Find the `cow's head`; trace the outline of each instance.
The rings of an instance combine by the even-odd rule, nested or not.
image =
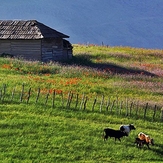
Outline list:
[[[153,145],[154,145],[154,139],[152,137],[150,140],[150,144]]]
[[[135,130],[136,129],[134,125],[132,124],[129,125],[130,130]]]

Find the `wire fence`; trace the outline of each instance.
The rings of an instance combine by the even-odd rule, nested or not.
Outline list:
[[[109,96],[109,97],[104,95],[100,96],[101,95],[92,96],[82,93],[81,94],[77,93],[74,93],[70,91],[69,92],[65,92],[53,89],[45,90],[40,88],[36,89],[28,88],[23,84],[20,86],[16,86],[13,88],[8,89],[7,85],[3,84],[0,90],[0,102],[1,104],[6,103],[25,103],[29,105],[30,104],[40,104],[48,107],[57,108],[68,109],[79,110],[83,110],[93,112],[98,112],[105,113],[109,115],[113,115],[136,118],[137,119],[142,119],[152,121],[163,122],[163,110],[161,106],[153,105],[149,104],[148,102],[146,103],[142,103],[133,99],[131,99],[124,97],[124,98],[116,96],[117,97]]]

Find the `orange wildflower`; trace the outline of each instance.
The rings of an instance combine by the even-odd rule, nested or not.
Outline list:
[[[9,64],[5,64],[1,66],[3,67],[1,68],[10,69],[11,69],[11,66]]]

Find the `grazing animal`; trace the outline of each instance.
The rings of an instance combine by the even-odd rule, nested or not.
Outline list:
[[[128,137],[131,130],[135,130],[136,129],[134,125],[132,124],[128,124],[130,125],[121,125],[120,128],[121,131],[126,133],[127,135]]]
[[[104,141],[108,139],[109,136],[110,138],[113,137],[115,138],[115,142],[117,138],[120,142],[122,140],[120,138],[124,137],[122,136],[127,136],[127,134],[119,130],[109,129],[111,128],[105,128],[104,131],[104,135],[105,133],[104,137]]]
[[[137,146],[138,147],[142,147],[145,143],[146,145],[146,141],[144,140],[140,140],[139,138],[135,138],[135,142],[134,142]]]
[[[150,138],[150,136],[145,134],[142,132],[141,131],[138,135],[138,138],[141,139],[139,140],[143,142],[142,145],[146,144],[149,149],[150,149],[149,145],[154,145],[154,139],[152,138]]]

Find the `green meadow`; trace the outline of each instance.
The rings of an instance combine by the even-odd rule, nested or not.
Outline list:
[[[74,56],[70,61],[42,63],[35,61],[24,61],[20,58],[0,58],[0,139],[0,161],[5,163],[16,162],[34,163],[71,162],[77,163],[84,162],[96,163],[113,162],[130,162],[163,162],[163,137],[162,133],[163,129],[163,125],[160,116],[162,107],[163,85],[163,50],[155,49],[145,49],[126,47],[116,47],[89,45],[80,45],[74,44],[73,49]],[[129,124],[134,123],[136,130],[131,131],[129,137],[123,137],[120,142],[110,138],[106,141],[103,140],[103,129],[107,127],[118,129],[121,124]],[[126,117],[125,112],[126,105],[123,105],[124,114],[120,114],[116,112],[117,105],[110,104],[110,109],[113,105],[112,112],[106,110],[106,106],[109,98],[111,102],[117,99],[124,101],[127,99],[135,104],[139,101],[139,116],[131,115]],[[155,145],[149,149],[145,146],[140,149],[135,146],[134,142],[139,132],[143,132],[149,135],[154,139]],[[86,108],[80,108],[81,100],[84,94],[87,99]],[[68,96],[70,92],[73,94],[71,106],[67,107]],[[144,108],[147,102],[149,106],[147,110],[148,118],[144,120]],[[156,121],[152,120],[154,105],[157,105]],[[97,98],[97,103],[93,111],[91,108],[95,98]],[[75,107],[76,103],[75,99],[79,94],[79,102],[78,107]],[[54,107],[52,101],[54,90],[56,94]],[[27,103],[29,88],[31,88],[29,103]],[[39,87],[40,95],[37,103],[36,99]],[[21,102],[22,85],[24,95]],[[136,106],[132,108],[134,114],[136,110]],[[103,96],[103,106],[100,106]]]

